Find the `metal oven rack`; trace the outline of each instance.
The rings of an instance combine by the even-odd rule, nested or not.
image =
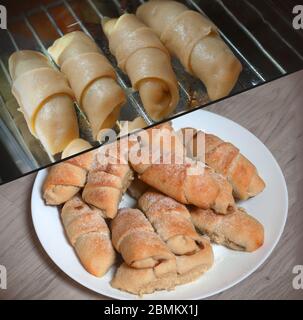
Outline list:
[[[9,155],[22,174],[58,160],[47,155],[38,141],[30,135],[23,117],[17,110],[18,106],[10,91],[11,81],[8,70],[8,58],[15,50],[28,49],[39,50],[48,56],[47,49],[57,38],[70,31],[81,30],[94,39],[115,68],[118,76],[118,81],[127,94],[127,103],[122,109],[121,120],[131,120],[138,116],[142,116],[149,125],[153,123],[143,108],[139,95],[132,91],[129,79],[119,69],[114,58],[109,51],[107,41],[100,24],[100,20],[106,16],[117,17],[125,12],[134,12],[143,1],[139,0],[120,1],[116,0],[63,0],[57,1],[41,0],[39,5],[17,14],[9,21],[8,30],[1,30],[0,35],[0,139],[6,145]],[[188,6],[210,17],[219,28],[221,36],[228,44],[243,64],[243,71],[237,84],[232,93],[238,93],[303,67],[303,50],[296,49],[295,41],[302,36],[296,33],[290,40],[287,35],[287,31],[291,27],[283,12],[273,4],[271,0],[264,0],[261,9],[256,1],[243,0],[239,1],[223,0],[185,0]],[[185,112],[209,102],[205,88],[202,83],[185,72],[179,62],[173,59],[173,65],[178,78],[181,99],[174,115]],[[90,131],[86,117],[76,105],[80,125],[81,135],[92,142]],[[273,16],[278,18],[279,24],[277,28],[274,21],[267,20]],[[262,24],[266,31],[263,36],[259,24]],[[249,13],[255,17],[251,20],[246,17]],[[288,49],[285,55],[284,48]],[[268,37],[272,37],[268,43]],[[280,28],[284,29],[283,33]]]

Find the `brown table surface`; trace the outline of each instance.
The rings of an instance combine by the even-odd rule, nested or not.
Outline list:
[[[295,276],[292,272],[294,265],[303,264],[303,191],[299,186],[303,179],[303,152],[302,148],[303,136],[303,71],[298,72],[218,103],[207,108],[212,111],[232,119],[248,129],[264,142],[275,156],[283,171],[287,182],[289,194],[289,213],[286,227],[279,243],[267,261],[253,274],[239,284],[228,290],[209,299],[296,299],[303,298],[303,290],[294,290],[291,282]],[[34,230],[31,218],[30,200],[32,187],[35,177],[35,173],[0,187],[0,265],[4,265],[7,269],[8,277],[7,290],[0,290],[0,299],[107,299],[87,289],[78,284],[63,273],[52,261],[45,252],[39,242]]]

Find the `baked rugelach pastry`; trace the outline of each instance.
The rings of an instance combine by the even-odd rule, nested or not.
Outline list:
[[[126,145],[119,144],[122,139],[108,146],[104,146],[97,151],[97,155],[88,175],[87,182],[84,188],[82,196],[85,201],[89,204],[100,209],[102,212],[104,217],[112,219],[116,216],[120,202],[124,193],[125,193],[133,178],[133,172],[129,165],[126,157],[128,149],[128,141]]]
[[[12,88],[12,92],[16,99],[24,116],[30,131],[42,144],[45,149],[51,156],[62,152],[71,141],[79,137],[79,131],[76,113],[74,106],[74,96],[66,78],[62,73],[54,69],[49,60],[42,54],[35,51],[26,50],[13,53],[9,60],[9,70],[13,83]]]
[[[141,296],[145,294],[150,294],[156,291],[163,290],[173,290],[176,285],[176,264],[174,260],[170,260],[162,264],[161,268],[157,269],[157,267],[153,268],[149,268],[137,269],[130,267],[125,263],[122,263],[118,268],[111,282],[111,286],[114,288],[137,295]]]
[[[252,252],[256,250],[264,244],[264,229],[262,225],[258,220],[246,213],[244,209],[239,208],[232,213],[227,215],[221,215],[217,214],[212,210],[205,210],[198,208],[190,208],[190,212],[192,220],[195,226],[201,233],[205,234],[214,242],[225,246],[234,250]]]
[[[80,107],[81,107],[89,120],[94,138],[97,139],[99,132],[103,129],[112,128],[119,117],[121,107],[125,102],[125,94],[121,87],[117,84],[115,71],[111,65],[91,38],[82,32],[77,31],[67,34],[57,40],[48,50],[53,59],[60,67],[62,72],[66,75],[73,90]]]
[[[205,163],[217,172],[227,178],[233,188],[233,192],[235,197],[241,200],[246,200],[251,197],[255,196],[263,191],[265,187],[265,183],[259,175],[255,166],[244,156],[240,152],[240,150],[231,143],[225,141],[214,135],[195,130],[192,139],[188,139],[186,147],[188,156],[201,160],[205,160]],[[197,151],[197,143],[198,139],[203,140],[205,148],[201,149],[201,153]]]
[[[242,70],[242,66],[240,62],[221,38],[216,26],[207,18],[196,11],[190,10],[184,5],[178,2],[172,1],[148,1],[139,7],[136,14],[139,19],[154,30],[171,54],[179,58],[179,59],[187,71],[201,80],[205,85],[210,99],[215,100],[228,95],[235,85]]]
[[[126,264],[131,267],[136,269],[153,268],[161,269],[162,264],[170,260],[175,260],[174,256],[165,244],[155,232],[151,224],[139,209],[124,208],[119,210],[118,214],[113,220],[111,224],[112,239],[113,245],[117,251],[121,254]]]
[[[184,149],[182,143],[174,132],[169,124],[165,124],[146,130],[141,140],[140,152],[142,155],[142,159],[136,157],[137,150],[131,149],[129,159],[132,167],[138,174],[139,179],[150,186],[183,204],[192,204],[201,208],[207,209],[211,208],[219,213],[226,214],[234,210],[235,203],[232,194],[232,188],[226,179],[212,170],[201,162],[192,160],[184,155]],[[148,144],[146,140],[151,141]]]
[[[87,271],[93,275],[99,277],[103,276],[115,262],[115,252],[111,242],[110,232],[106,223],[99,210],[90,208],[87,204],[84,203],[80,196],[76,196],[66,202],[62,209],[61,216],[66,233],[71,244],[74,248],[81,262]]]
[[[118,214],[111,224],[112,238],[112,242],[116,250],[122,255],[124,262],[119,268],[111,283],[114,288],[140,295],[147,293],[151,293],[157,290],[174,288],[176,280],[176,260],[173,254],[155,232],[151,224],[140,210],[136,209],[124,208],[126,209],[120,209]]]
[[[90,169],[95,157],[95,151],[89,151],[78,156],[67,160],[51,167],[43,186],[43,198],[48,205],[60,205],[71,199],[74,196],[85,186],[88,172]],[[89,145],[86,141],[80,140],[76,140],[65,149],[65,156],[68,157],[73,155],[73,154],[81,152],[87,149]]]
[[[141,180],[139,179],[137,174],[135,172],[134,177],[134,178],[129,187],[127,190],[127,193],[132,197],[137,200],[147,191],[150,187]]]
[[[137,19],[136,15],[130,14],[124,14],[118,19],[112,19],[103,21],[103,28],[105,33],[109,40],[110,50],[117,59],[119,67],[129,76],[134,90],[139,91],[140,96],[146,111],[153,120],[159,121],[167,117],[175,108],[179,100],[179,92],[176,77],[172,68],[169,54],[167,50],[163,45],[157,35],[149,28]]]
[[[199,235],[196,231],[194,226],[191,221],[191,217],[189,212],[185,206],[170,198],[154,190],[149,190],[141,196],[138,202],[139,208],[143,211],[155,230],[171,251],[176,255],[176,259],[178,279],[177,284],[187,283],[192,281],[199,277],[211,267],[213,263],[213,253],[209,241]]]

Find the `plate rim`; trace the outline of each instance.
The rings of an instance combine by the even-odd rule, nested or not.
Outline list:
[[[277,160],[267,146],[255,135],[247,129],[233,120],[229,119],[229,118],[207,110],[196,110],[196,111],[218,117],[229,122],[245,131],[265,147],[272,160],[283,183],[283,192],[285,195],[285,210],[283,216],[283,222],[280,226],[278,235],[273,243],[262,259],[256,263],[254,267],[249,270],[236,280],[235,280],[219,289],[211,291],[207,294],[203,294],[192,298],[183,298],[183,300],[200,300],[208,298],[230,289],[246,279],[255,273],[257,269],[259,269],[271,255],[277,246],[283,234],[288,217],[289,203],[289,198],[286,180],[282,170]],[[147,295],[142,298],[135,295],[130,299],[127,296],[123,297],[118,297],[113,294],[101,292],[98,291],[89,284],[85,283],[81,279],[77,279],[56,262],[56,258],[55,260],[46,249],[39,235],[37,224],[33,214],[34,202],[34,193],[38,186],[39,180],[41,177],[49,168],[45,168],[38,171],[31,191],[31,216],[35,232],[43,249],[52,261],[59,269],[63,271],[65,275],[82,286],[100,295],[114,299],[125,300],[142,300],[144,299],[149,300]],[[180,117],[170,120],[173,122]],[[159,301],[163,299],[155,299]]]

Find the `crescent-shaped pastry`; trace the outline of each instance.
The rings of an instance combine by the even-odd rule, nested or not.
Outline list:
[[[13,81],[12,92],[16,99],[25,118],[31,133],[40,140],[47,152],[52,155],[62,152],[69,143],[79,137],[79,129],[73,100],[74,96],[65,76],[60,72],[54,69],[47,58],[42,53],[28,50],[15,52],[9,59],[9,70]]]
[[[145,109],[151,118],[156,121],[166,118],[175,108],[179,100],[179,95],[176,77],[172,68],[169,54],[155,33],[149,28],[140,22],[135,15],[129,14],[124,14],[118,19],[114,19],[108,20],[103,23],[103,29],[109,40],[110,50],[116,58],[119,66],[130,78],[133,88],[139,92],[142,101]]]
[[[138,9],[136,14],[139,19],[154,30],[171,54],[179,58],[179,59],[187,71],[201,80],[205,84],[210,99],[213,100],[219,99],[229,94],[238,80],[239,75],[242,70],[242,66],[240,62],[221,38],[215,25],[205,17],[197,12],[189,9],[184,5],[178,2],[172,1],[150,1],[141,5]]]
[[[121,107],[125,102],[125,94],[121,87],[117,84],[115,71],[108,61],[91,38],[82,32],[77,31],[67,34],[55,41],[48,51],[55,61],[61,67],[61,71],[66,75],[73,90],[80,107],[83,109],[91,125],[94,138],[97,140],[99,132],[104,129],[112,128],[119,117]]]

